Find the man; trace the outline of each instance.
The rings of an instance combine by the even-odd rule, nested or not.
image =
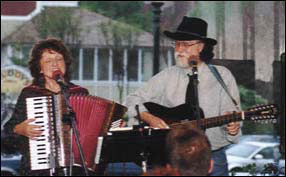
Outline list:
[[[176,65],[165,69],[150,79],[146,85],[128,96],[125,101],[128,108],[129,126],[133,125],[138,123],[135,105],[139,105],[140,116],[143,121],[153,127],[162,128],[168,128],[167,123],[160,118],[151,114],[143,104],[147,102],[153,102],[168,107],[175,107],[190,101],[191,103],[195,100],[189,100],[186,95],[188,84],[190,80],[188,74],[192,74],[192,67],[188,64],[192,61],[196,61],[198,66],[198,100],[200,108],[204,111],[205,118],[227,114],[227,112],[237,110],[232,101],[207,65],[213,57],[213,46],[217,44],[216,40],[207,37],[207,24],[203,19],[188,17],[184,17],[176,32],[165,31],[164,34],[176,42],[175,55],[176,61]],[[220,127],[209,128],[205,131],[210,141],[212,149],[212,157],[214,161],[214,169],[212,175],[228,175],[227,162],[224,147],[232,143],[237,142],[241,134],[240,123],[230,123]],[[238,88],[235,80],[230,71],[221,66],[216,66],[230,93],[240,106],[240,100]]]

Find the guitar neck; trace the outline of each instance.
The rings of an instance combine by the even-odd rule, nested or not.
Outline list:
[[[231,114],[219,116],[213,117],[208,118],[200,119],[200,125],[202,129],[210,128],[219,126],[230,123],[231,122],[241,121],[245,119],[245,112],[236,112]],[[178,123],[176,123],[169,125],[171,128],[174,128],[180,125],[185,124],[189,124],[194,127],[197,127],[197,120],[191,120],[193,121],[189,121]]]

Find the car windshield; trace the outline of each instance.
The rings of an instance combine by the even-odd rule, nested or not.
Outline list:
[[[242,137],[241,135],[240,142],[241,143],[249,141],[267,142],[277,142],[279,141],[279,137],[278,136],[266,135],[243,135]]]
[[[258,146],[246,144],[239,144],[235,145],[226,151],[227,156],[228,155],[231,155],[235,156],[244,157],[246,158],[250,156],[255,150],[259,148]]]

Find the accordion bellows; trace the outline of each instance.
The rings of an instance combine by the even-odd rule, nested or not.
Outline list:
[[[82,145],[85,158],[87,163],[87,167],[93,169],[95,168],[94,164],[95,159],[97,143],[97,138],[107,133],[112,121],[116,121],[117,119],[122,118],[124,114],[127,110],[127,108],[121,105],[116,103],[99,97],[91,96],[70,96],[70,103],[73,109],[76,113],[78,129],[80,133],[80,140]],[[81,164],[79,151],[75,141],[75,137],[73,137],[74,157],[76,164]]]
[[[35,140],[29,139],[31,160],[31,170],[49,169],[52,168],[53,164],[51,160],[55,159],[56,165],[60,167],[68,167],[71,159],[70,154],[71,130],[69,125],[62,120],[66,110],[62,95],[55,95],[53,96],[35,97],[26,99],[27,107],[27,114],[28,118],[36,118],[36,121],[32,122],[32,124],[42,126],[43,135]],[[115,102],[99,97],[87,95],[71,95],[69,98],[69,102],[76,116],[76,122],[83,151],[87,167],[92,170],[95,170],[95,159],[98,137],[106,134],[110,128],[111,122],[121,119],[127,110],[127,108]],[[74,159],[74,164],[81,165],[80,153],[74,136],[72,136],[72,143]],[[58,143],[58,147],[54,145]],[[58,152],[55,154],[50,152]],[[55,138],[55,133],[58,138]]]

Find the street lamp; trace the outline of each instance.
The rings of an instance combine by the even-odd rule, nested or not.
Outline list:
[[[165,3],[161,2],[152,2],[151,4],[153,7],[153,14],[154,12],[153,21],[153,26],[154,34],[153,32],[154,37],[153,58],[153,75],[157,74],[159,71],[159,66],[160,48],[160,22],[161,6]]]

